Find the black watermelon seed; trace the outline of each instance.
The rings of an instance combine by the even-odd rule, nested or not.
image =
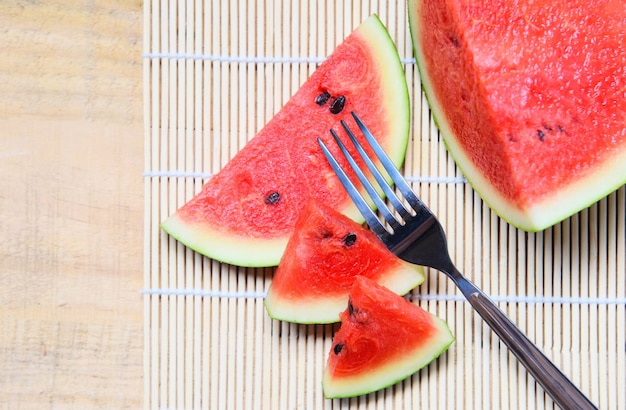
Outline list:
[[[353,246],[357,239],[357,235],[354,233],[350,233],[344,237],[343,240],[344,244],[347,246]]]
[[[273,192],[271,192],[265,199],[265,203],[269,205],[274,205],[278,203],[280,199],[281,198],[279,193],[275,191]]]
[[[340,353],[344,346],[343,344],[339,343],[335,345],[333,349],[334,354],[337,355]]]
[[[540,141],[544,141],[545,137],[545,133],[541,130],[537,130],[537,135]]]
[[[330,112],[333,114],[338,114],[343,110],[345,103],[346,99],[345,96],[338,96],[332,103],[330,107]]]
[[[348,304],[348,309],[350,316],[354,316],[354,308],[350,300]]]
[[[452,43],[455,48],[459,48],[460,46],[460,42],[457,36],[453,35],[450,35],[449,38],[450,42]]]
[[[325,92],[316,97],[315,101],[318,105],[322,106],[327,103],[330,98],[330,94],[327,92]]]

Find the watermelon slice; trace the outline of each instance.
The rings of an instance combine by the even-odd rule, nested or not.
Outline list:
[[[340,129],[339,120],[351,120],[350,112],[355,111],[368,125],[399,167],[404,159],[409,133],[409,96],[403,68],[394,44],[380,20],[374,14],[355,29],[318,68],[287,103],[227,165],[204,185],[203,190],[162,223],[162,228],[187,246],[205,255],[220,261],[242,266],[274,266],[278,264],[295,224],[299,212],[312,197],[360,221],[361,217],[332,171],[318,145],[317,137],[330,141],[330,128]]]
[[[334,336],[322,382],[324,395],[328,398],[350,397],[368,393],[387,387],[411,375],[427,365],[443,353],[453,343],[454,338],[446,323],[384,287],[367,278],[358,276],[351,291],[348,308],[341,313],[341,327]]]
[[[345,308],[350,290],[357,275],[365,276],[387,287],[398,294],[405,294],[424,281],[423,268],[403,261],[387,249],[381,241],[373,233],[337,211],[313,199],[301,212],[280,263],[274,275],[265,300],[265,305],[269,315],[275,319],[299,323],[330,323],[340,321],[339,315]]]
[[[471,184],[493,210],[510,223],[527,231],[542,230],[568,217],[617,189],[626,182],[626,2],[619,0],[519,0],[409,0],[408,9],[413,42],[425,92],[446,145]]]

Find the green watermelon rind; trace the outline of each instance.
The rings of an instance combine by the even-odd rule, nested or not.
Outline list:
[[[276,266],[276,254],[281,255],[288,241],[287,237],[265,239],[259,244],[257,238],[236,237],[225,233],[217,229],[209,229],[205,226],[201,227],[185,222],[178,214],[174,214],[161,223],[161,228],[174,238],[196,252],[228,264],[247,267]]]
[[[433,324],[437,331],[435,335],[429,339],[428,343],[423,344],[413,351],[406,352],[385,364],[385,366],[364,373],[339,379],[333,378],[327,366],[324,370],[322,378],[322,388],[324,395],[327,399],[354,397],[371,393],[391,386],[411,376],[427,366],[435,360],[448,349],[455,339],[448,325],[444,320],[429,313],[433,320]]]
[[[177,212],[159,224],[162,229],[183,244],[199,253],[224,263],[245,267],[259,267],[276,266],[279,262],[289,238],[289,234],[269,238],[241,232],[229,231],[207,222],[201,225],[187,220]],[[368,45],[376,50],[378,56],[380,77],[385,79],[384,97],[385,112],[391,112],[389,137],[394,142],[386,147],[389,155],[398,168],[402,165],[408,144],[410,125],[410,100],[404,70],[395,45],[389,33],[376,14],[367,19],[357,28],[368,40]],[[359,223],[363,223],[363,218],[346,194],[346,203],[340,207],[340,211]]]
[[[420,20],[417,15],[417,3],[424,0],[408,0],[409,25],[418,69],[420,74],[423,89],[436,125],[439,130],[446,148],[469,183],[489,207],[500,217],[512,225],[527,232],[540,232],[568,218],[622,187],[626,182],[626,146],[616,151],[600,165],[588,171],[577,180],[545,197],[532,205],[522,208],[498,192],[492,184],[474,164],[457,139],[446,117],[444,109],[437,98],[433,83],[423,63],[425,59],[419,34],[421,31]]]
[[[273,295],[271,285],[264,302],[267,313],[272,319],[303,324],[327,324],[340,322],[340,313],[345,310],[349,297],[348,293],[322,298],[306,298],[300,297],[296,300],[287,299],[286,297]],[[423,267],[399,260],[400,264],[392,270],[385,273],[377,282],[399,295],[404,295],[424,282],[425,278]]]
[[[385,147],[387,154],[399,169],[404,161],[409,139],[411,117],[410,112],[410,97],[403,64],[393,39],[377,15],[373,14],[370,19],[366,20],[363,25],[371,26],[370,30],[365,31],[365,35],[370,38],[370,44],[377,49],[383,63],[381,77],[398,79],[397,81],[389,82],[385,91],[387,95],[386,99],[388,104],[394,107],[394,115],[391,126],[395,128],[394,134],[406,136],[403,140]],[[358,218],[351,218],[360,221],[365,221],[359,212]]]

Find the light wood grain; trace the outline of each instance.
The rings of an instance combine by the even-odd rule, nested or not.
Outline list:
[[[142,406],[142,306],[140,292],[142,276],[142,168],[143,160],[141,70],[141,1],[107,1],[75,2],[60,0],[41,2],[11,1],[0,2],[1,49],[0,72],[0,387],[0,408],[137,408]]]

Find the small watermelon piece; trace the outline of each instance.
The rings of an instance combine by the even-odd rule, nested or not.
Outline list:
[[[452,156],[475,189],[492,209],[511,224],[528,231],[538,231],[557,223],[590,205],[626,183],[626,3],[622,0],[549,0],[545,1],[473,0],[409,0],[408,9],[413,42],[424,89],[442,136]]]
[[[350,290],[357,275],[369,278],[387,287],[396,293],[403,295],[423,282],[425,278],[422,267],[405,262],[389,251],[373,233],[332,208],[312,199],[300,214],[291,237],[278,267],[274,275],[265,300],[265,304],[268,314],[275,319],[299,323],[330,323],[340,321],[339,315],[345,308]]]
[[[327,162],[317,142],[318,137],[331,142],[330,128],[340,130],[340,120],[351,120],[350,111],[356,111],[389,153],[398,168],[402,163],[407,147],[409,131],[409,96],[403,67],[394,44],[380,19],[373,14],[356,28],[315,71],[279,112],[234,156],[222,170],[206,182],[202,191],[161,224],[164,230],[190,248],[217,260],[237,265],[255,267],[277,265],[293,230],[299,212],[312,197],[358,220],[362,219]]]
[[[348,308],[341,313],[341,326],[334,337],[327,364],[323,374],[322,384],[325,397],[330,398],[350,397],[365,394],[382,389],[408,377],[424,367],[442,354],[454,341],[454,337],[445,321],[433,315],[368,278],[358,276],[350,293]]]

